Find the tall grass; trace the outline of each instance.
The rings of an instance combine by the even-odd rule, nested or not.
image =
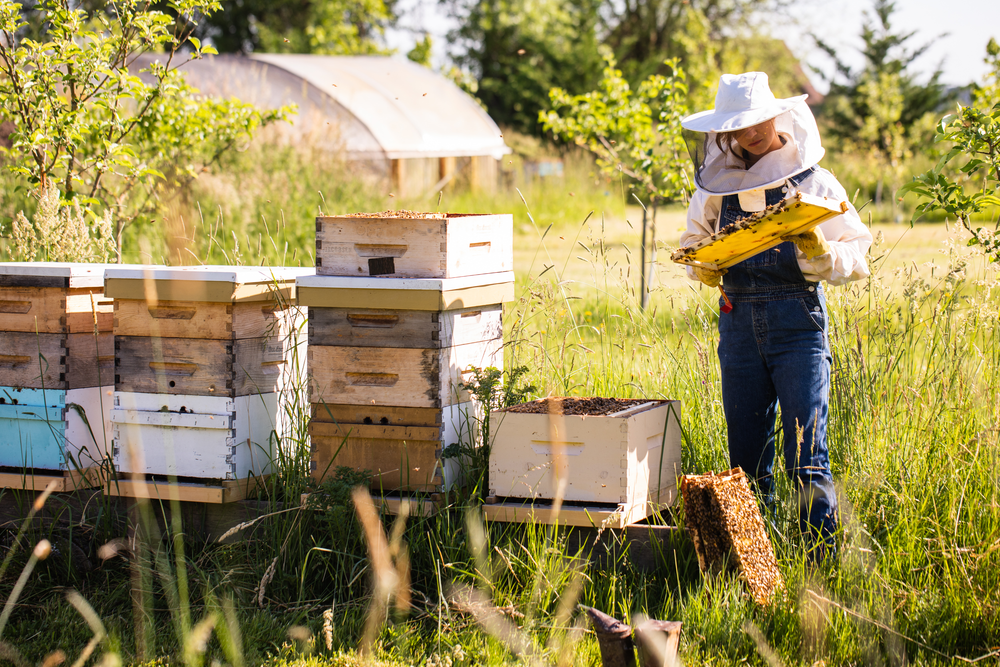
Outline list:
[[[306,402],[300,397],[288,410],[292,430],[282,443],[267,518],[246,526],[234,543],[202,545],[173,523],[135,547],[117,550],[90,573],[72,575],[38,566],[3,631],[30,661],[41,661],[56,645],[74,657],[92,640],[77,611],[54,587],[77,586],[105,627],[103,650],[132,665],[167,656],[164,662],[293,665],[386,664],[596,664],[599,652],[575,604],[589,604],[625,620],[636,614],[685,622],[680,654],[687,664],[816,664],[947,663],[989,655],[1000,645],[1000,431],[1000,358],[996,266],[951,240],[936,266],[898,265],[890,247],[875,246],[872,279],[828,291],[834,369],[829,433],[835,478],[840,486],[843,530],[839,563],[809,565],[796,532],[790,485],[781,477],[782,510],[774,538],[788,593],[769,608],[756,608],[731,575],[702,576],[684,531],[675,531],[661,547],[653,573],[638,569],[622,536],[540,526],[483,522],[477,506],[462,494],[447,495],[443,509],[427,516],[415,510],[403,522],[385,515],[375,528],[359,519],[350,491],[359,479],[346,475],[329,485],[322,499],[298,508],[298,494],[311,488],[307,475]],[[584,165],[571,168],[562,185],[534,184],[495,195],[443,193],[441,210],[514,213],[518,265],[517,300],[504,311],[508,367],[525,364],[540,393],[681,399],[685,472],[728,468],[716,349],[716,294],[692,285],[655,287],[648,310],[638,308],[636,246],[617,247],[626,198],[614,183],[593,182]],[[314,165],[300,156],[251,148],[227,174],[204,178],[158,235],[146,230],[145,251],[153,260],[290,264],[310,262],[312,219],[318,211],[384,209],[384,194],[348,178],[335,163]],[[409,583],[405,605],[375,598],[386,565]],[[120,524],[102,522],[93,548],[126,537]],[[391,552],[377,572],[371,546],[380,529]],[[369,653],[357,652],[367,626],[377,628]],[[395,204],[433,210],[436,200]],[[0,594],[10,597],[16,582],[3,579]],[[218,632],[201,647],[208,621]]]

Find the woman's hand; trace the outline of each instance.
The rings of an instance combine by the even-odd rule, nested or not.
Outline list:
[[[710,287],[718,287],[721,283],[722,276],[727,273],[727,269],[722,269],[716,270],[695,265],[691,267],[699,280]]]
[[[807,259],[812,259],[816,257],[830,252],[831,248],[819,227],[802,234],[782,236],[782,241],[789,241],[794,243]]]

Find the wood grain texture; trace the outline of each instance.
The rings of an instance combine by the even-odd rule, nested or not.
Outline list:
[[[117,299],[115,303],[115,331],[118,335],[129,336],[231,340],[254,338],[267,335],[287,335],[292,309],[283,309],[270,302],[228,303],[190,301],[161,301],[153,303],[138,299]]]
[[[437,349],[317,346],[311,344],[308,349],[308,365],[310,376],[310,403],[390,405],[402,407],[435,408],[468,401],[469,393],[460,385],[472,379],[471,367],[502,367],[502,339],[497,339]]]
[[[38,389],[66,389],[66,340],[63,334],[41,334],[0,331],[0,386],[18,387]]]
[[[223,396],[234,397],[233,374],[234,350],[232,341],[171,338],[159,338],[115,336],[115,391],[184,395]]]
[[[154,500],[173,500],[212,504],[218,504],[235,502],[256,496],[265,487],[268,475],[238,480],[227,480],[215,485],[203,484],[192,482],[167,482],[148,479],[138,475],[130,475],[108,481],[105,486],[105,493],[110,496],[133,498],[142,498]]]
[[[341,426],[316,422],[310,425],[313,477],[318,483],[333,475],[337,466],[345,466],[358,470],[371,471],[371,488],[386,490],[433,491],[440,490],[443,480],[440,473],[441,429],[435,428],[350,425]]]
[[[36,333],[93,333],[95,326],[95,311],[96,311],[98,331],[111,331],[112,321],[112,301],[102,296],[101,288],[84,288],[72,289],[48,287],[0,287],[0,327],[6,331]]]
[[[51,287],[1,287],[0,292],[0,326],[6,331],[33,333],[63,333],[67,332],[66,309],[66,289]]]
[[[68,333],[93,333],[95,328],[95,313],[98,332],[113,332],[113,299],[104,296],[101,288],[81,288],[68,290],[65,298],[66,302],[66,321]]]
[[[154,304],[140,299],[116,299],[114,306],[114,332],[120,336],[204,339],[226,340],[232,339],[233,305],[228,303],[185,301],[159,301]]]
[[[309,309],[309,340],[311,345],[326,346],[387,347],[429,348],[438,347],[440,326],[438,313],[426,311],[353,309],[313,307]]]
[[[66,338],[67,356],[66,369],[67,389],[87,388],[113,384],[115,372],[115,356],[114,335],[110,332],[95,334],[89,333],[69,333]]]
[[[403,407],[441,408],[440,375],[440,356],[437,350],[425,349],[345,347],[323,347],[310,345],[308,349],[308,364],[310,380],[311,403],[391,405]]]
[[[330,346],[437,348],[492,339],[502,336],[501,306],[493,305],[488,307],[441,312],[383,309],[362,309],[313,307],[309,309],[309,340],[311,345]]]
[[[333,216],[317,218],[317,274],[326,275],[361,276],[384,275],[395,277],[432,278],[459,277],[512,270],[513,258],[512,215],[469,215],[444,218],[399,219],[357,218]],[[390,259],[394,270],[386,273],[384,268]],[[372,267],[379,267],[376,273],[372,274]]]
[[[277,338],[260,337],[235,341],[234,386],[236,396],[254,395],[279,391],[283,386],[290,372],[290,351],[288,339],[281,340]]]
[[[352,405],[313,403],[311,409],[313,421],[318,422],[349,424],[365,424],[403,426],[439,426],[442,422],[442,408],[420,408],[372,405]]]
[[[42,491],[53,483],[52,493],[62,493],[98,487],[104,482],[103,470],[99,468],[88,468],[83,470],[74,470],[61,473],[53,471],[38,471],[37,475],[29,471],[13,471],[7,470],[0,472],[0,488],[17,489],[32,491]]]

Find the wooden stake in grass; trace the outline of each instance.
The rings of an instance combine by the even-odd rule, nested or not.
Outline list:
[[[686,527],[693,539],[701,571],[718,571],[729,557],[754,600],[761,605],[769,604],[774,594],[784,588],[783,580],[756,501],[749,487],[745,473],[738,467],[720,474],[692,475],[684,476],[681,487],[684,503]]]

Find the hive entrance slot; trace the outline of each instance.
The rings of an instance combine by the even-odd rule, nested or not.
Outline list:
[[[390,387],[395,385],[400,377],[396,374],[382,373],[347,373],[346,375],[349,385],[354,386],[363,386]]]
[[[377,257],[368,259],[369,275],[374,276],[391,274],[395,273],[394,262],[394,257]]]
[[[347,317],[348,321],[353,328],[394,328],[398,323],[400,316],[393,314],[350,313]]]

